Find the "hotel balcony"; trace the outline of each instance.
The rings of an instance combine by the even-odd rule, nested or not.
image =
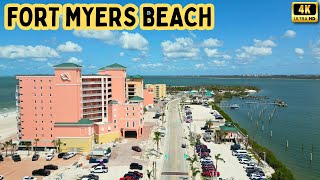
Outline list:
[[[19,113],[20,113],[20,109],[21,110],[19,106],[16,107],[16,112]]]
[[[102,112],[102,110],[99,110],[95,111],[91,111],[83,112],[83,115],[98,114],[101,114]]]
[[[85,103],[98,102],[102,102],[102,99],[89,99],[87,100],[82,100],[81,103]]]
[[[16,107],[20,107],[20,102],[18,101],[16,101]]]
[[[17,134],[17,139],[21,139],[22,138],[22,134],[23,133],[19,132]]]
[[[86,91],[97,90],[102,90],[102,87],[82,87],[82,91]]]
[[[101,81],[82,81],[82,84],[86,85],[93,84],[100,84],[103,82]]]
[[[87,97],[98,96],[102,96],[102,93],[93,93],[91,94],[82,94],[82,97]]]
[[[103,119],[102,118],[102,116],[95,116],[93,117],[88,117],[88,119],[93,120]]]
[[[100,105],[91,105],[83,106],[83,109],[89,109],[94,108],[98,108],[102,107],[102,104],[98,104]]]

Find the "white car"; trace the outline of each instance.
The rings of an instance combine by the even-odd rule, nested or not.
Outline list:
[[[247,169],[245,168],[252,168],[250,167],[254,168],[258,166],[257,165],[251,162],[249,162],[249,163],[244,165],[243,168]]]
[[[250,175],[250,179],[253,180],[257,180],[263,178],[258,174],[253,173]]]
[[[24,176],[22,180],[38,180],[36,177],[28,176]]]
[[[240,159],[239,162],[242,164],[249,164],[250,161],[248,159],[242,158],[244,159]]]
[[[74,152],[68,152],[68,153],[70,157],[73,157],[77,154]]]
[[[108,171],[108,167],[102,166],[98,166],[94,168],[91,168],[90,172],[93,173],[107,173]]]
[[[4,179],[2,175],[0,175],[0,180],[3,180]]]
[[[55,154],[49,154],[48,156],[47,154],[46,161],[51,161],[53,159],[54,155]]]
[[[205,162],[213,162],[213,160],[209,158],[204,158],[206,159],[200,159],[200,163]]]

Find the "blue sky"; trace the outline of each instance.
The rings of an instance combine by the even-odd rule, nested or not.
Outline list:
[[[320,32],[319,24],[295,24],[291,22],[291,1],[287,0],[240,0],[210,0],[202,3],[213,3],[215,7],[215,28],[210,31],[143,31],[138,27],[132,31],[66,31],[61,28],[56,31],[23,31],[18,29],[11,31],[5,30],[3,25],[4,15],[1,10],[0,29],[0,76],[23,74],[53,73],[52,65],[64,62],[75,62],[83,65],[83,73],[96,73],[99,68],[115,62],[127,67],[128,74],[153,75],[223,75],[246,74],[320,74]],[[138,7],[141,3],[167,3],[172,4],[179,3],[184,6],[189,3],[196,3],[196,1],[123,1],[119,4],[135,3]],[[106,3],[106,1],[85,0],[77,1],[59,1],[60,4],[71,3]],[[10,3],[56,3],[57,1],[35,1],[15,0]],[[1,9],[9,1],[0,1]],[[120,3],[112,0],[107,3]]]

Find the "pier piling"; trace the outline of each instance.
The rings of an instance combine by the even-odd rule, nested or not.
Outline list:
[[[312,161],[312,157],[313,159],[312,154],[312,153],[310,153],[310,161]]]
[[[286,142],[286,149],[288,149],[288,139]]]

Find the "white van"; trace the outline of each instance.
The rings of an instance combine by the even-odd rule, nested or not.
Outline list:
[[[237,151],[233,151],[232,154],[233,156],[237,156],[241,154],[247,154],[247,151],[245,150],[235,150]]]

